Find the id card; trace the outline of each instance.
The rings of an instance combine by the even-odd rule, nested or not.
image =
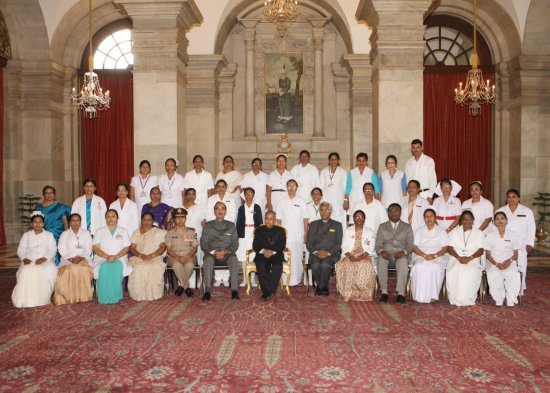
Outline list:
[[[140,197],[145,198],[146,196],[146,194],[143,190],[140,194]]]

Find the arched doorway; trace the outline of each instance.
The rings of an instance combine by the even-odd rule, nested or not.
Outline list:
[[[99,111],[96,119],[81,118],[82,145],[82,179],[93,178],[97,183],[97,194],[101,196],[109,203],[116,199],[116,185],[121,182],[127,183],[133,174],[133,150],[134,146],[133,107],[133,90],[132,71],[133,61],[131,31],[131,23],[127,20],[120,20],[107,25],[95,34],[94,39],[94,70],[98,75],[103,91],[109,90],[112,98],[110,108],[104,111]],[[87,71],[89,47],[84,51],[80,70],[82,76]]]
[[[492,120],[493,114],[492,106],[483,105],[478,116],[474,117],[469,114],[468,106],[457,106],[454,101],[454,90],[460,82],[465,83],[467,73],[471,66],[470,62],[473,49],[473,28],[471,24],[459,18],[446,15],[431,15],[426,21],[424,64],[424,140],[426,154],[433,157],[437,163],[436,167],[438,178],[450,178],[458,182],[463,189],[459,195],[460,200],[468,199],[469,184],[473,181],[481,181],[484,188],[483,195],[489,199],[491,195]],[[480,66],[486,79],[494,79],[494,68],[490,49],[478,31],[477,40]]]

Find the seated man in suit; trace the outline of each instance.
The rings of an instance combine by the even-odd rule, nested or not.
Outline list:
[[[311,222],[308,232],[306,247],[310,253],[309,260],[314,280],[317,284],[315,296],[329,296],[328,284],[332,270],[335,264],[340,258],[343,233],[341,223],[331,219],[332,207],[327,201],[320,204],[320,213],[321,219]]]
[[[277,289],[282,272],[282,264],[284,260],[284,256],[283,252],[286,246],[286,233],[283,227],[275,225],[276,215],[274,211],[267,211],[265,215],[265,223],[254,230],[253,248],[256,254],[254,259],[262,292],[262,301],[268,301],[273,297]]]
[[[414,237],[411,225],[405,222],[400,220],[401,214],[401,205],[394,203],[388,207],[388,214],[389,220],[379,226],[376,238],[375,246],[375,250],[378,256],[377,270],[378,272],[378,278],[382,293],[380,300],[381,303],[386,303],[388,299],[387,279],[388,277],[388,265],[392,265],[396,266],[397,272],[397,284],[396,289],[398,294],[397,299],[397,303],[405,303],[405,298],[406,284],[409,270],[407,255],[411,254],[414,247]]]
[[[211,300],[211,284],[214,265],[228,265],[230,273],[230,284],[232,292],[231,299],[239,299],[238,286],[238,260],[236,254],[239,244],[239,240],[236,229],[235,224],[224,219],[227,211],[226,205],[222,202],[217,202],[214,207],[215,219],[205,223],[200,241],[201,248],[204,252],[203,266],[205,285],[205,292],[202,298],[203,302]]]

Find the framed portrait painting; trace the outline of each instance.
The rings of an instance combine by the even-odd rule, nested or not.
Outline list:
[[[267,134],[298,133],[303,133],[303,53],[265,53],[265,121]]]

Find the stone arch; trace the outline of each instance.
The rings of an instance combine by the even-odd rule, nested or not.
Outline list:
[[[523,55],[550,55],[550,42],[547,40],[550,33],[549,20],[550,22],[550,9],[546,0],[532,0],[530,4],[526,20],[525,29],[523,39]]]
[[[10,33],[10,37],[12,53],[12,58],[20,60],[47,60],[49,44],[46,26],[42,10],[39,4],[38,0],[0,0],[0,9],[4,13],[7,28]]]
[[[484,36],[488,43],[493,56],[493,61],[495,64],[507,62],[514,57],[521,54],[521,41],[519,33],[513,20],[503,7],[495,0],[485,0],[478,3],[478,31]],[[442,0],[440,5],[434,11],[434,15],[441,14],[446,14],[458,17],[469,21],[473,21],[473,8],[471,0]]]
[[[50,52],[53,61],[75,69],[80,67],[82,56],[89,44],[89,26],[88,22],[89,12],[87,2],[81,1],[70,9],[65,15],[59,24],[53,36]],[[93,33],[94,35],[105,26],[115,21],[122,19],[128,19],[128,16],[115,6],[111,0],[95,0],[93,3]]]
[[[220,19],[220,24],[217,29],[214,48],[214,54],[221,54],[226,40],[234,26],[237,24],[237,17],[243,17],[255,11],[264,5],[264,1],[252,0],[231,0],[227,5]],[[353,53],[353,49],[350,29],[343,11],[341,7],[336,0],[300,0],[299,6],[319,13],[327,17],[331,17],[332,22],[336,27],[344,42],[348,53]]]

